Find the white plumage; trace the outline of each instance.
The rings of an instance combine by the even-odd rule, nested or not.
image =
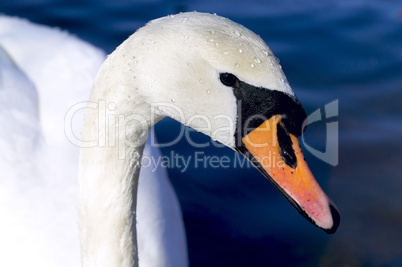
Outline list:
[[[83,110],[73,114],[71,129],[69,120],[65,126],[65,116],[69,109],[76,104],[87,100],[95,75],[105,56],[102,51],[61,30],[35,24],[25,20],[1,15],[0,20],[0,178],[0,237],[0,266],[80,266],[77,213],[77,180],[79,148],[71,144],[66,137],[65,131],[73,133],[79,137],[81,133]],[[141,252],[141,261],[147,266],[187,266],[187,256],[185,234],[178,201],[164,169],[157,169],[155,173],[152,166],[142,170],[138,206],[139,248]],[[160,156],[158,149],[145,148],[145,153],[156,158]]]

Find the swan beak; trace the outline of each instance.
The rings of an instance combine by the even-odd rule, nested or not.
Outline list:
[[[340,220],[340,216],[336,207],[323,191],[315,179],[308,166],[305,160],[297,137],[287,132],[280,115],[275,115],[250,132],[242,138],[242,144],[243,148],[241,152],[247,156],[253,163],[275,186],[302,215],[311,222],[321,228],[328,233],[332,234],[337,230]]]

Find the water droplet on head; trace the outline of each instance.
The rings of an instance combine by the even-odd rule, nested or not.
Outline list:
[[[237,64],[236,62],[235,67],[238,68],[239,66],[238,62]]]
[[[190,37],[187,35],[185,35],[184,38],[187,39]]]
[[[224,52],[222,53],[226,55],[230,53],[228,51],[224,51]]]
[[[207,94],[210,94],[212,92],[209,90],[207,90]]]
[[[250,66],[252,68],[254,68],[255,65],[251,63]]]
[[[280,64],[280,59],[276,57],[274,57],[275,62],[278,64]]]
[[[215,46],[219,46],[219,43],[215,43]]]
[[[183,18],[181,22],[183,23],[184,22],[188,20],[188,18]]]
[[[199,82],[202,83],[204,81],[201,79],[199,79]]]
[[[169,15],[169,18],[174,18],[176,16],[174,15]]]
[[[140,44],[141,46],[145,44],[143,43],[142,41]]]
[[[281,80],[281,82],[284,82],[285,81],[282,77]]]
[[[237,31],[234,32],[234,33],[236,37],[240,37],[241,35],[241,33]]]
[[[215,34],[215,31],[213,30],[208,31],[211,33],[209,34]]]
[[[208,38],[208,42],[214,42],[214,39],[210,38],[209,40]]]
[[[238,49],[238,52],[241,53],[244,51],[242,49]]]
[[[254,62],[259,63],[262,61],[258,58],[256,56],[254,59]]]
[[[175,99],[173,98],[171,98],[171,102],[174,103],[175,103]]]

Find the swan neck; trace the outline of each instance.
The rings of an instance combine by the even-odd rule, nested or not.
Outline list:
[[[121,55],[114,52],[100,69],[92,90],[90,101],[94,108],[88,108],[84,124],[83,140],[95,140],[96,146],[81,149],[79,184],[79,216],[80,238],[83,266],[138,266],[138,260],[136,232],[136,208],[137,190],[141,159],[146,137],[150,128],[159,118],[151,118],[151,107],[136,93],[135,85],[127,83],[127,75],[117,63],[122,61]]]

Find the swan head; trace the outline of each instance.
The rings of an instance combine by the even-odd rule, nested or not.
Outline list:
[[[277,59],[262,39],[250,30],[228,19],[216,15],[192,12],[179,14],[154,20],[136,32],[116,50],[121,56],[120,60],[128,66],[124,80],[125,86],[137,91],[143,102],[154,107],[157,114],[163,116],[169,116],[207,135],[246,156],[279,190],[300,213],[311,222],[329,233],[335,232],[339,224],[339,212],[322,190],[311,173],[304,159],[297,138],[302,134],[306,113],[290,87]]]

